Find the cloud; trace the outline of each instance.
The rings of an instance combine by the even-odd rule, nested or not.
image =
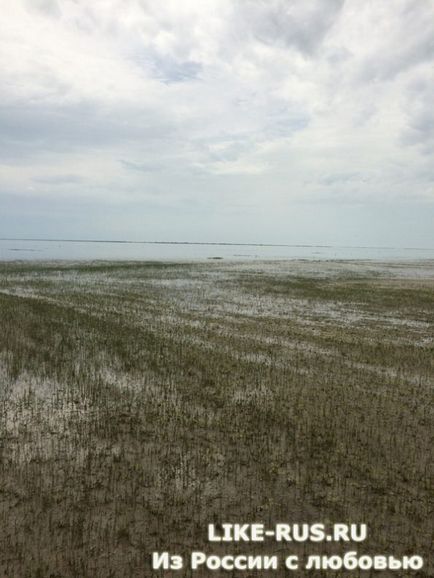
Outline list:
[[[83,182],[83,178],[77,175],[69,174],[60,174],[56,175],[42,177],[36,177],[34,180],[35,183],[40,183],[44,185],[56,185],[54,186],[65,184],[78,184]]]
[[[433,108],[434,90],[434,70],[431,65],[427,65],[424,69],[419,69],[418,74],[414,76],[407,86],[405,92],[406,112],[407,122],[401,134],[401,141],[404,146],[416,146],[424,154],[433,154],[434,150],[434,112]]]
[[[270,216],[276,210],[289,215],[294,202],[315,206],[319,201],[375,204],[380,199],[390,202],[426,203],[434,200],[428,156],[434,151],[433,79],[434,29],[431,4],[406,0],[361,3],[338,0],[190,0],[161,2],[156,0],[17,0],[8,4],[0,21],[0,196],[31,197],[35,199],[88,199],[90,203],[117,203],[127,214],[131,205],[176,207],[188,230],[190,206],[203,207],[203,220],[236,207]]]
[[[284,0],[245,0],[238,4],[240,11],[239,20],[244,20],[250,29],[253,36],[264,43],[296,49],[305,55],[311,56],[320,48],[329,30],[335,25],[344,4],[344,0],[313,0],[309,2],[288,2]]]
[[[434,21],[432,17],[432,2],[418,3],[407,0],[398,0],[393,6],[380,8],[378,15],[379,20],[370,36],[370,42],[358,72],[359,77],[362,82],[383,81],[390,81],[398,75],[406,72],[424,63],[432,63],[434,48]],[[371,23],[371,19],[367,20],[366,24]]]

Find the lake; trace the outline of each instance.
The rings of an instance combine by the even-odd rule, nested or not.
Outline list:
[[[339,259],[409,260],[434,258],[434,248],[355,247],[302,245],[289,245],[219,244],[170,242],[166,243],[156,241],[148,242],[92,241],[40,240],[0,240],[0,261],[23,260],[189,260],[200,260],[218,258],[233,260],[253,260],[308,259],[312,260]]]

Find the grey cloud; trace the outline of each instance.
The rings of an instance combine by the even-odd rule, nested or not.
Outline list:
[[[368,56],[362,64],[358,73],[358,77],[361,82],[380,81],[389,81],[401,73],[420,63],[431,61],[434,53],[434,30],[433,5],[429,2],[424,3],[412,1],[405,3],[399,11],[399,3],[391,5],[391,30],[384,38],[385,43],[379,51]]]
[[[127,169],[146,173],[161,169],[163,164],[154,162],[136,162],[123,159],[120,159],[120,163]]]
[[[399,74],[420,63],[431,59],[434,52],[434,30],[426,34],[417,45],[397,48],[391,55],[390,51],[373,55],[366,59],[359,71],[357,77],[362,82],[379,81],[387,81],[392,79]]]
[[[434,137],[434,110],[426,108],[414,116],[410,124],[411,130],[420,134],[423,139],[430,138]]]
[[[201,63],[193,60],[185,60],[176,56],[165,53],[160,53],[155,47],[138,45],[132,55],[132,60],[154,78],[166,84],[195,80],[199,77],[203,67]]]
[[[268,44],[279,44],[296,49],[306,55],[312,56],[321,45],[329,30],[335,23],[344,4],[344,0],[314,0],[307,2],[296,0],[289,2],[285,0],[260,1],[254,0],[247,0],[242,3],[243,11],[243,16],[250,25],[253,35],[261,41]]]
[[[430,153],[434,152],[434,110],[433,106],[434,98],[434,87],[426,79],[419,76],[409,85],[407,92],[407,106],[406,110],[408,119],[407,124],[401,135],[401,141],[404,145],[417,146],[425,153]]]
[[[166,83],[184,82],[198,78],[199,75],[202,69],[202,65],[198,62],[190,61],[178,62],[173,59],[154,56],[153,73],[155,77]]]
[[[42,177],[33,178],[33,182],[40,184],[51,185],[77,184],[83,183],[84,179],[77,175],[69,174],[65,174],[61,175],[57,175]]]
[[[26,5],[29,10],[42,13],[51,16],[59,16],[61,12],[58,0],[26,0]]]
[[[310,116],[301,110],[297,113],[295,115],[293,111],[276,111],[275,113],[268,116],[268,120],[267,127],[264,132],[266,136],[270,137],[281,138],[289,137],[296,133],[305,129],[309,126]]]
[[[326,186],[329,187],[333,186],[337,184],[348,184],[354,182],[360,182],[367,179],[361,173],[357,172],[341,172],[339,173],[335,173],[329,174],[320,179],[320,182]]]
[[[434,111],[427,108],[415,113],[410,120],[408,125],[402,134],[401,141],[404,145],[410,145],[419,147],[424,154],[430,154],[434,153]]]
[[[0,108],[0,155],[9,158],[17,156],[21,158],[45,151],[55,152],[76,150],[81,148],[106,147],[124,142],[141,142],[145,141],[149,143],[166,139],[173,134],[174,129],[169,119],[164,119],[164,114],[159,114],[157,118],[151,112],[114,108],[104,112],[94,103],[81,103],[76,105],[60,105],[36,104],[20,105]]]
[[[207,146],[207,152],[211,161],[218,162],[227,162],[236,161],[241,155],[252,151],[254,145],[254,141],[249,141],[246,139],[241,140],[235,140],[228,142],[221,142],[217,141],[213,143],[204,143],[204,146]]]

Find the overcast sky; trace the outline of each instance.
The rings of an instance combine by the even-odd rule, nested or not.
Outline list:
[[[414,246],[434,246],[434,0],[0,0],[0,236],[10,236],[350,244]]]

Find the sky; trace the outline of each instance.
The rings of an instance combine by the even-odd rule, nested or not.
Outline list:
[[[16,237],[293,243],[414,247],[434,247],[434,0],[91,0],[0,0],[0,237]]]

